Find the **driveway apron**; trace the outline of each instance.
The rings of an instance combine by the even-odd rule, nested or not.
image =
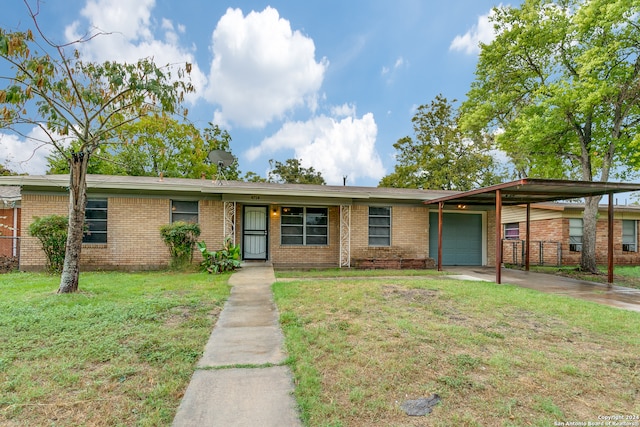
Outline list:
[[[218,426],[302,426],[292,393],[294,388],[289,368],[282,364],[286,359],[286,354],[283,350],[283,335],[278,322],[278,313],[273,298],[271,286],[275,280],[273,268],[265,263],[247,263],[231,276],[229,282],[232,286],[231,294],[220,315],[173,421],[173,427]]]
[[[640,312],[640,290],[617,286],[609,286],[605,284],[579,280],[555,275],[533,272],[502,268],[502,282],[543,292],[568,296],[628,310]],[[446,267],[446,271],[452,275],[446,277],[465,280],[478,280],[494,282],[495,278],[495,267]]]

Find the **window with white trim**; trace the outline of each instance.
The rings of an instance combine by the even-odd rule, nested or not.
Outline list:
[[[178,221],[181,221],[189,223],[198,223],[198,216],[199,210],[198,201],[185,201],[171,200],[171,223]]]
[[[504,238],[508,240],[519,240],[519,223],[515,222],[516,223],[508,223],[504,224]]]
[[[622,220],[622,248],[623,252],[637,252],[637,220]]]
[[[369,246],[391,246],[391,207],[379,207],[369,206]]]
[[[583,227],[583,219],[569,219],[569,250],[573,252],[582,252]]]
[[[319,246],[328,244],[328,208],[306,207],[281,207],[281,245],[306,245],[310,246],[315,245]]]
[[[83,236],[83,243],[98,244],[107,244],[107,217],[108,203],[107,199],[88,199],[85,211],[85,230]]]

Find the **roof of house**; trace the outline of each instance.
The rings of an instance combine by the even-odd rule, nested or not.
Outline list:
[[[21,196],[21,190],[19,186],[6,186],[2,185],[4,186],[0,186],[0,201],[4,201],[8,202],[20,200]]]
[[[495,205],[499,194],[502,205],[508,206],[565,200],[634,191],[640,190],[640,183],[623,183],[540,179],[525,178],[518,180],[464,192],[460,192],[424,201],[428,204],[437,203],[452,203],[481,206]]]
[[[454,191],[370,187],[266,183],[262,182],[219,181],[203,179],[167,178],[133,176],[87,175],[89,193],[130,194],[182,194],[214,199],[246,198],[263,202],[275,202],[289,198],[307,198],[343,201],[394,201],[408,203],[419,203],[426,200],[458,193]],[[4,185],[20,186],[23,191],[33,191],[66,192],[69,185],[69,175],[30,175],[26,176],[0,177],[0,187]]]

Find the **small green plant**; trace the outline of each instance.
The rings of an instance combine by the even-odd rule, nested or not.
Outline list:
[[[199,224],[177,221],[171,224],[163,225],[160,229],[162,239],[169,249],[171,257],[170,267],[176,269],[180,269],[185,267],[191,263],[193,256],[193,249],[201,232]]]
[[[211,273],[219,273],[236,270],[240,265],[240,246],[234,244],[230,238],[227,238],[224,243],[223,248],[217,251],[210,251],[208,250],[205,242],[198,242],[197,245],[203,257],[203,261],[201,263],[202,270]]]
[[[68,220],[67,216],[55,215],[50,215],[43,217],[34,217],[33,221],[29,226],[29,233],[40,241],[44,252],[47,258],[47,268],[50,273],[61,273],[64,262],[67,236]]]

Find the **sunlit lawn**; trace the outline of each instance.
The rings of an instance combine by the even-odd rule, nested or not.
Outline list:
[[[81,273],[80,292],[69,295],[55,294],[59,279],[48,275],[17,273],[0,275],[0,425],[18,426],[139,425],[149,426],[170,425],[188,383],[229,290],[227,283],[228,275],[214,276],[201,273],[180,273],[159,272],[138,274],[116,273]]]
[[[299,279],[279,280],[274,288],[296,385],[296,394],[306,425],[314,426],[553,426],[557,422],[597,422],[602,415],[640,415],[640,314],[567,297],[542,293],[513,286],[481,282],[467,282],[440,277],[408,278],[313,278],[314,273],[298,273]],[[428,417],[408,417],[399,408],[404,400],[429,396],[437,393],[443,400]]]

